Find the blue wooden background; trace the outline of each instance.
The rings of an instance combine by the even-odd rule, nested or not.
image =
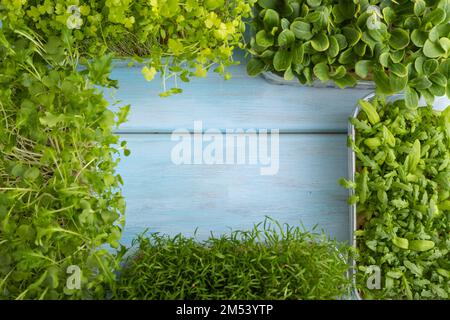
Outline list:
[[[347,192],[338,185],[338,178],[346,176],[347,160],[346,138],[348,117],[352,112],[358,99],[368,94],[366,90],[299,87],[270,84],[260,77],[251,78],[246,75],[245,62],[230,69],[234,78],[225,82],[219,75],[211,74],[205,79],[192,79],[191,83],[182,86],[184,90],[183,94],[167,98],[160,98],[160,81],[146,82],[143,78],[140,67],[129,68],[118,63],[111,77],[120,81],[120,89],[110,95],[132,106],[129,120],[116,131],[127,141],[132,153],[130,157],[122,159],[118,169],[124,180],[123,192],[127,202],[126,225],[122,243],[129,245],[133,237],[147,228],[153,232],[192,235],[197,227],[197,237],[204,239],[212,232],[217,235],[233,229],[246,229],[268,216],[292,225],[303,224],[307,229],[317,225],[331,236],[344,241],[349,239],[348,208],[346,204]],[[174,165],[171,160],[171,150],[176,144],[169,136],[173,130],[183,128],[193,130],[194,121],[203,121],[203,129],[280,129],[280,172],[274,176],[260,176],[259,166],[241,165]]]

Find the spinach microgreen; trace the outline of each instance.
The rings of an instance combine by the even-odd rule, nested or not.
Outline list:
[[[419,0],[379,1],[367,1],[325,0],[317,1],[295,0],[276,0],[270,1],[260,0],[255,4],[256,11],[253,26],[255,33],[248,46],[249,53],[253,56],[248,65],[248,74],[254,76],[265,71],[278,73],[288,80],[296,78],[303,84],[311,84],[316,77],[324,82],[333,81],[340,87],[354,86],[361,79],[374,81],[379,94],[387,95],[406,90],[406,101],[409,106],[414,106],[419,96],[423,96],[431,104],[435,96],[450,95],[448,80],[450,76],[450,23],[450,0],[430,1]]]

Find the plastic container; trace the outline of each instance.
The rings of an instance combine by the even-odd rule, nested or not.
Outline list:
[[[350,237],[351,241],[350,243],[355,249],[357,246],[355,233],[357,230],[357,207],[355,203],[349,207],[350,229],[351,233]],[[348,148],[348,179],[354,182],[355,181],[356,165],[356,156],[354,151],[350,148]],[[354,295],[357,300],[362,300],[362,298],[356,287],[356,276],[357,268],[356,261],[352,259],[350,262],[351,268],[351,274],[354,285]],[[443,110],[450,105],[450,99],[445,96],[441,97],[436,97],[433,106],[434,109],[439,110]],[[356,136],[356,131],[353,125],[349,121],[348,136],[354,140]],[[391,96],[386,100],[390,101],[395,101],[404,98],[404,94],[396,94]],[[357,118],[361,109],[358,103],[351,117],[353,118]],[[369,101],[373,100],[376,94],[372,93],[363,98],[363,100]],[[354,190],[350,188],[349,193],[350,197],[354,195]],[[425,101],[421,99],[418,105],[425,105]]]

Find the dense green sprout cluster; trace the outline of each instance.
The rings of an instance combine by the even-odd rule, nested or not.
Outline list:
[[[19,28],[25,25],[35,30],[37,34],[46,37],[60,37],[64,30],[71,29],[80,52],[84,55],[101,56],[109,52],[115,53],[116,57],[134,57],[148,65],[142,70],[145,78],[150,81],[159,71],[163,74],[163,96],[181,92],[181,89],[176,86],[177,80],[188,81],[191,76],[204,77],[211,67],[227,79],[231,76],[225,69],[233,63],[233,50],[241,45],[244,28],[243,18],[250,17],[253,0],[141,0],[137,1],[125,0],[54,0],[36,1],[2,0],[3,14],[12,28]],[[171,89],[167,87],[166,82],[169,78],[174,78],[175,87]]]
[[[118,137],[112,133],[113,126],[125,120],[128,108],[124,108],[116,114],[108,110],[108,104],[94,84],[108,86],[113,85],[109,79],[111,57],[105,56],[89,63],[83,72],[78,72],[76,65],[71,63],[74,56],[71,36],[67,31],[62,38],[51,38],[45,41],[27,29],[11,29],[4,23],[0,33],[0,252],[0,298],[19,298],[26,299],[74,297],[103,297],[107,287],[114,279],[115,257],[101,247],[106,244],[117,248],[123,224],[120,220],[126,206],[118,188],[122,179],[115,173]],[[67,271],[70,265],[77,265],[82,271],[81,290],[70,290],[66,287]]]
[[[355,189],[355,194],[350,200],[351,204],[356,204],[359,231],[356,232],[359,255],[357,262],[359,267],[358,280],[364,298],[427,299],[449,299],[450,293],[450,107],[443,111],[435,111],[431,107],[409,108],[403,99],[388,103],[378,98],[372,102],[360,101],[362,111],[359,117],[351,120],[356,130],[356,139],[349,142],[357,157],[357,169],[355,182],[342,181],[347,187]],[[373,266],[381,268],[382,290],[367,290],[366,283],[368,277],[373,275]]]
[[[113,57],[130,56],[148,63],[141,72],[149,82],[159,70],[165,78],[173,76],[189,82],[189,76],[205,76],[207,71],[213,67],[228,78],[225,68],[231,64],[233,49],[239,45],[243,28],[242,18],[250,16],[252,1],[194,0],[161,0],[141,1],[119,0],[47,0],[43,1],[1,0],[0,7],[0,159],[0,299],[20,299],[103,298],[114,292],[116,271],[120,257],[112,254],[107,247],[117,248],[124,222],[125,202],[120,192],[121,178],[115,171],[121,149],[127,155],[126,143],[119,140],[112,130],[126,119],[129,107],[125,107],[116,113],[111,112],[98,87],[116,87],[117,83],[109,78]],[[81,287],[75,289],[66,285],[73,265],[81,270]],[[176,88],[163,93],[167,95],[181,91]]]
[[[304,84],[311,84],[317,78],[324,82],[332,80],[340,87],[354,86],[361,79],[374,81],[379,94],[391,94],[406,90],[409,105],[415,105],[421,94],[431,103],[435,96],[449,95],[450,45],[450,0],[420,0],[377,1],[359,0],[258,0],[256,6],[254,25],[254,35],[250,44],[249,51],[253,56],[248,65],[248,73],[253,76],[265,71],[278,73],[288,80],[297,79]]]
[[[229,236],[211,237],[207,241],[199,242],[193,238],[186,238],[181,235],[172,238],[153,234],[149,237],[142,236],[134,241],[138,251],[131,255],[119,279],[119,289],[116,298],[139,299],[261,299],[338,299],[350,293],[351,281],[347,277],[348,265],[346,259],[348,252],[346,247],[328,239],[323,235],[306,232],[297,227],[281,226],[267,220],[248,231],[234,231]]]

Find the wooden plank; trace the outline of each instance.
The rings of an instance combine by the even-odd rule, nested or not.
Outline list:
[[[344,90],[325,88],[317,88],[274,85],[259,77],[251,78],[246,75],[245,64],[230,68],[233,78],[229,81],[224,81],[220,76],[213,73],[205,79],[194,79],[188,84],[183,84],[184,94],[165,98],[157,96],[161,91],[159,77],[151,82],[146,82],[143,78],[140,67],[127,68],[123,62],[113,69],[112,78],[119,80],[120,88],[117,92],[109,92],[115,97],[132,106],[129,121],[121,126],[118,133],[145,133],[162,132],[169,133],[178,128],[192,129],[194,120],[202,120],[206,128],[226,129],[247,128],[279,128],[281,132],[309,133],[313,132],[344,133],[347,129],[347,121],[358,100],[368,94],[367,90],[353,89]]]
[[[259,166],[243,165],[174,165],[171,160],[171,150],[176,144],[168,134],[141,135],[137,134],[125,134],[121,137],[127,141],[132,153],[130,157],[123,158],[119,166],[119,171],[125,182],[123,192],[127,202],[126,227],[122,241],[128,245],[135,235],[147,229],[173,235],[179,233],[191,235],[198,226],[198,238],[206,238],[211,231],[215,234],[222,234],[232,228],[247,229],[267,216],[273,217],[281,222],[296,225],[303,223],[308,229],[317,224],[332,236],[340,240],[348,240],[348,208],[346,204],[347,192],[338,185],[338,178],[346,176],[347,149],[345,135],[319,134],[290,134],[280,135],[280,165],[278,174],[274,176],[261,176]]]

